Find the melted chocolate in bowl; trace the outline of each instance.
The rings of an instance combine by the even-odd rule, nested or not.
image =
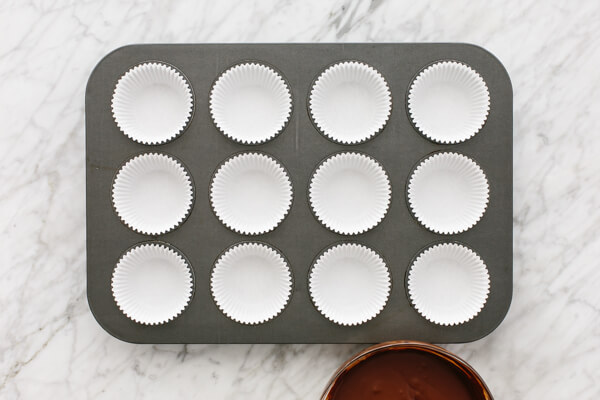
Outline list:
[[[443,352],[438,352],[435,346],[426,345],[422,348],[418,347],[398,348],[390,347],[371,352],[367,351],[346,366],[337,376],[324,398],[328,400],[367,400],[371,399],[420,400],[486,400],[492,398],[482,380],[466,363],[440,348]]]

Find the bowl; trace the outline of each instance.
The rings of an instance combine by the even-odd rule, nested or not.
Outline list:
[[[337,370],[324,391],[321,400],[352,399],[388,398],[403,399],[421,398],[426,399],[453,399],[494,400],[484,381],[472,367],[463,360],[443,348],[431,344],[414,341],[391,341],[368,347],[351,358]],[[404,369],[411,371],[403,376],[400,361],[403,357]],[[396,368],[390,368],[393,362]]]

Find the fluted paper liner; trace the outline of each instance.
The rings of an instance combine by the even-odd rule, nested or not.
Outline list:
[[[431,247],[422,252],[415,260],[410,268],[408,276],[408,291],[410,300],[413,306],[423,317],[432,322],[441,325],[456,325],[464,323],[472,319],[483,309],[488,297],[490,285],[488,270],[482,259],[475,252],[463,245],[452,243],[443,243]]]
[[[236,155],[224,162],[218,169],[213,178],[210,188],[210,198],[215,214],[222,223],[229,228],[239,233],[247,235],[258,235],[274,230],[283,220],[287,215],[291,207],[293,194],[291,180],[283,166],[274,158],[265,154],[253,152],[247,152]]]
[[[226,316],[242,324],[258,324],[268,321],[280,314],[290,299],[292,287],[292,279],[289,267],[282,255],[275,249],[262,243],[246,242],[234,246],[225,252],[217,261],[212,272],[211,281],[211,290],[213,298],[218,307]]]
[[[357,325],[367,322],[375,317],[382,311],[386,304],[390,293],[391,285],[390,273],[383,259],[373,250],[365,246],[354,243],[345,243],[331,247],[318,257],[314,264],[309,277],[309,289],[312,300],[319,312],[332,322],[342,325]]]
[[[466,231],[471,228],[481,219],[487,207],[489,195],[489,187],[487,179],[482,169],[471,159],[461,154],[448,152],[440,152],[428,157],[417,166],[410,178],[408,188],[408,199],[409,205],[416,219],[424,226],[431,231],[442,234],[454,234]]]
[[[490,107],[490,96],[486,83],[477,72],[467,65],[453,61],[446,61],[433,64],[422,71],[415,79],[411,85],[408,96],[408,108],[410,116],[414,125],[424,136],[437,143],[452,144],[466,141],[478,133],[486,122]]]
[[[180,72],[170,65],[154,62],[149,62],[135,66],[122,76],[117,83],[112,98],[112,111],[114,120],[122,132],[131,139],[137,142],[148,145],[156,145],[168,142],[179,136],[185,129],[192,118],[193,110],[193,96],[190,84]]]
[[[309,98],[309,109],[312,119],[322,134],[333,141],[344,144],[356,144],[364,142],[372,138],[384,128],[391,114],[392,103],[390,90],[383,76],[371,66],[360,62],[348,61],[335,64],[326,69],[317,79],[312,88]]]
[[[327,228],[338,233],[348,235],[360,234],[371,229],[380,223],[387,213],[391,198],[391,185],[386,172],[378,162],[366,155],[354,152],[342,152],[334,155],[325,160],[314,173],[311,179],[309,189],[309,196],[310,204],[317,219]]]
[[[192,296],[193,282],[190,266],[180,253],[165,245],[155,243],[138,245],[126,252],[117,263],[112,276],[112,292],[118,308],[128,317],[139,324],[154,325],[167,323],[180,315],[187,306]]]
[[[148,235],[159,235],[170,231],[180,226],[190,213],[193,203],[193,186],[190,176],[181,163],[169,155],[157,153],[144,153],[131,159],[124,164],[115,176],[112,191],[113,204],[117,214],[128,227],[137,232]]]
[[[283,131],[290,117],[292,109],[292,98],[290,90],[282,76],[271,67],[258,63],[253,62],[236,65],[224,72],[216,81],[210,94],[210,113],[217,128],[227,137],[242,144],[259,144],[269,141]]]

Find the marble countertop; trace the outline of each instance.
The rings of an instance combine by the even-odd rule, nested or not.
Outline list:
[[[104,332],[91,315],[86,301],[85,258],[84,90],[90,71],[105,54],[124,44],[168,42],[309,42],[431,41],[470,42],[486,47],[502,61],[511,76],[514,89],[514,294],[512,306],[504,322],[490,336],[473,343],[445,346],[473,365],[483,376],[497,399],[591,399],[600,397],[600,67],[600,8],[595,0],[577,2],[517,0],[492,2],[446,1],[259,1],[239,2],[177,1],[5,1],[0,4],[0,183],[0,398],[112,398],[315,399],[337,366],[364,345],[135,345],[121,342]]]

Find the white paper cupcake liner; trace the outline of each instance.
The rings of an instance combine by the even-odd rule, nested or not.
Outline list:
[[[274,138],[283,131],[291,115],[292,107],[292,98],[290,90],[282,76],[271,67],[253,62],[236,65],[224,72],[216,81],[210,94],[210,112],[215,125],[226,137],[243,144],[257,144],[264,143]]]
[[[386,304],[391,290],[391,280],[389,271],[383,259],[373,250],[365,246],[354,243],[337,244],[323,252],[314,263],[309,278],[309,291],[314,304],[320,313],[333,322],[342,325],[358,325],[366,322],[374,318],[382,311]]]
[[[371,139],[384,128],[391,114],[392,102],[390,90],[383,76],[372,67],[363,63],[354,61],[348,61],[335,64],[326,69],[317,79],[312,87],[309,99],[309,111],[312,119],[321,133],[332,141],[343,144],[358,144]]]
[[[158,235],[171,231],[183,223],[191,211],[194,198],[192,181],[189,174],[181,163],[169,155],[156,153],[145,153],[134,157],[126,162],[117,173],[114,180],[112,190],[113,205],[117,214],[126,226],[137,232],[148,235]]]
[[[227,316],[233,320],[243,324],[259,324],[272,319],[281,313],[289,301],[292,290],[292,278],[289,266],[283,256],[275,249],[262,243],[250,242],[245,242],[236,245],[227,250],[217,261],[211,274],[211,290],[214,301],[220,310]]]
[[[489,187],[487,179],[482,169],[471,159],[461,154],[448,152],[440,152],[432,155],[423,160],[412,173],[408,186],[408,203],[415,218],[425,227],[434,232],[442,234],[454,234],[466,231],[474,226],[481,218],[486,211],[489,195]]]
[[[257,235],[266,233],[273,230],[285,219],[291,207],[293,195],[290,177],[280,162],[268,155],[256,152],[245,152],[237,155],[227,160],[219,167],[214,176],[210,188],[210,198],[213,209],[217,217],[225,226],[234,231],[246,235]]]
[[[409,90],[407,103],[410,117],[416,129],[431,141],[444,144],[452,144],[466,141],[478,133],[485,123],[490,109],[490,96],[486,83],[478,73],[467,65],[453,61],[443,61],[434,64],[424,69],[413,81]]]
[[[117,83],[112,98],[112,111],[114,120],[122,132],[131,139],[139,143],[149,145],[156,145],[168,142],[176,138],[184,131],[191,120],[194,106],[191,86],[182,73],[170,65],[154,62],[147,62],[134,67],[122,76]]]
[[[167,323],[180,315],[190,302],[193,290],[193,280],[190,266],[180,252],[169,246],[157,243],[150,243],[135,246],[126,252],[118,262],[112,276],[112,293],[119,309],[130,319],[141,324],[154,325]]]
[[[334,232],[346,235],[353,235],[365,232],[373,228],[381,222],[387,213],[391,198],[391,186],[387,174],[381,165],[369,156],[354,152],[342,152],[334,155],[325,160],[312,175],[309,187],[309,196],[310,204],[317,219],[326,227]]]
[[[490,281],[487,268],[483,261],[475,252],[463,245],[452,243],[443,243],[430,247],[418,255],[410,268],[408,276],[408,294],[413,307],[427,320],[440,325],[456,325],[464,323],[472,319],[483,309],[488,297],[490,286]]]

